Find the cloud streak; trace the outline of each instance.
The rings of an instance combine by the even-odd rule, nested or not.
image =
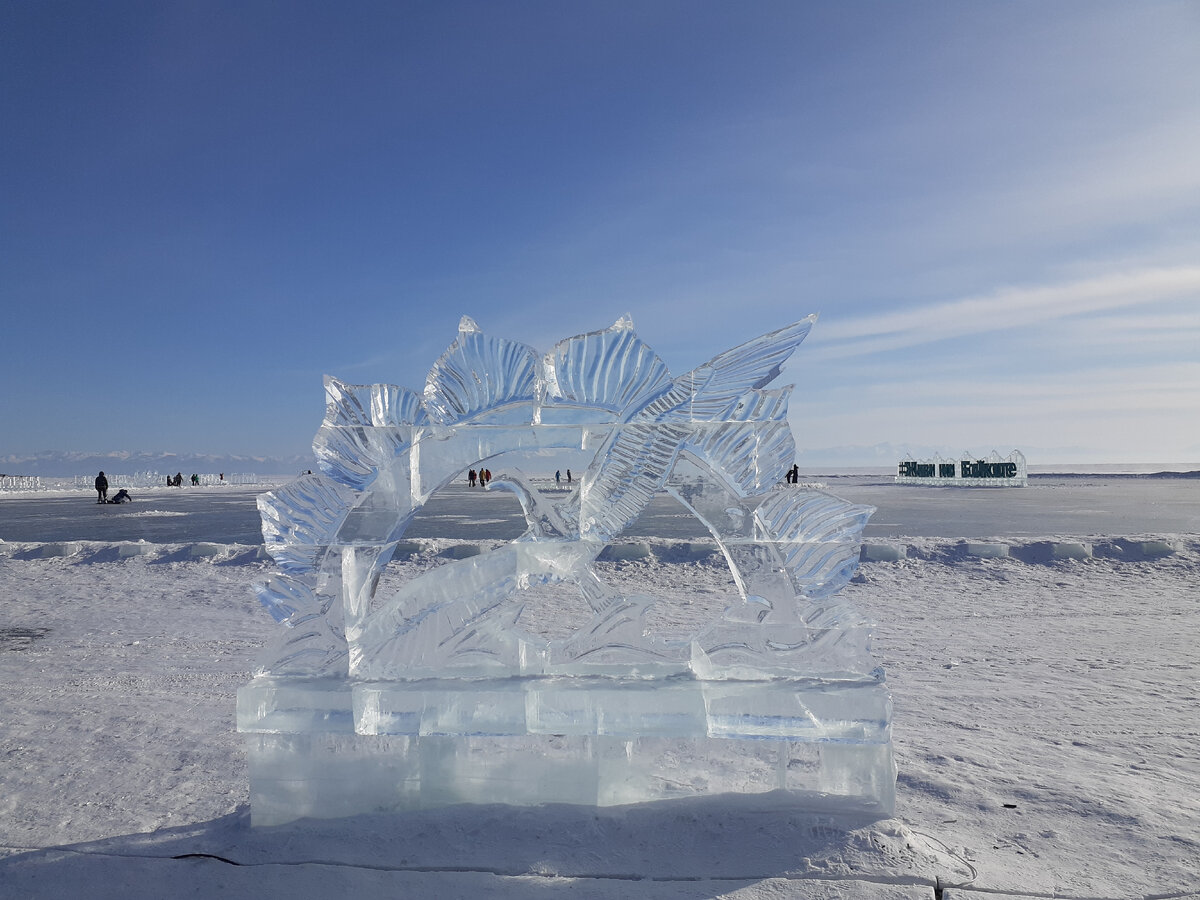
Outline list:
[[[1057,320],[1133,308],[1200,295],[1200,266],[1149,267],[1053,285],[1004,288],[982,295],[948,302],[908,307],[898,312],[823,321],[818,345],[812,348],[814,357],[829,359],[876,354],[949,339],[1015,329]]]

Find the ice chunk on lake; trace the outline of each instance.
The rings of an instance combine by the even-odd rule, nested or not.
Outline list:
[[[239,692],[239,729],[249,734],[255,822],[360,811],[353,796],[390,806],[452,802],[629,802],[721,790],[814,792],[887,813],[894,793],[888,693],[869,651],[870,625],[835,596],[858,564],[862,529],[873,510],[784,480],[796,452],[786,413],[791,388],[768,388],[815,322],[813,316],[737,347],[676,378],[623,318],[609,329],[565,339],[544,355],[523,344],[489,337],[465,316],[456,339],[432,368],[422,393],[388,385],[357,386],[326,378],[326,417],[313,444],[322,471],[260,498],[264,540],[280,571],[255,589],[266,608],[285,626],[252,682]],[[596,560],[660,492],[672,495],[707,528],[729,566],[737,594],[723,612],[683,633],[656,633],[650,613],[663,598],[625,593],[605,582]],[[377,587],[409,524],[434,493],[470,471],[494,470],[489,488],[511,491],[521,503],[528,530],[507,546],[446,562],[382,596]],[[565,490],[548,490],[521,469],[568,450],[590,459]],[[574,627],[550,637],[529,620],[525,598],[534,590],[553,589]],[[656,754],[668,745],[671,759],[687,758],[692,776],[663,772]]]

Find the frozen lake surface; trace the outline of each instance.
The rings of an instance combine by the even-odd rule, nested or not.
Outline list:
[[[1033,477],[1028,488],[944,488],[897,485],[879,477],[848,476],[824,478],[828,490],[850,501],[878,507],[865,531],[865,538],[912,537],[986,538],[1054,535],[1200,533],[1200,479],[1119,476]],[[135,490],[132,504],[95,504],[92,491],[0,497],[0,539],[8,541],[146,541],[152,543],[202,542],[261,544],[260,518],[254,500],[265,488],[219,487]],[[438,493],[419,514],[405,536],[415,538],[447,538],[461,541],[516,538],[526,527],[516,498],[508,492],[454,485]],[[704,526],[666,495],[658,497],[624,535],[685,540],[708,537]]]

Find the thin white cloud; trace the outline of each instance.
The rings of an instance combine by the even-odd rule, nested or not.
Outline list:
[[[874,384],[834,387],[819,398],[805,397],[802,404],[810,407],[816,402],[834,406],[847,406],[845,393],[854,395],[856,408],[885,406],[899,408],[934,406],[945,409],[971,407],[995,411],[1002,405],[1009,410],[1029,410],[1040,404],[1053,409],[1179,408],[1195,410],[1200,422],[1200,361],[1090,369],[1073,372],[1069,379],[1043,377],[1041,373],[1012,372],[1003,377],[904,378],[902,373]]]
[[[1168,333],[1174,335],[1184,335],[1190,337],[1200,332],[1200,304],[1195,311],[1188,313],[1148,313],[1140,311],[1136,314],[1106,316],[1077,323],[1076,327],[1091,337],[1099,338],[1106,335],[1119,336],[1130,332],[1149,333]]]
[[[1048,321],[1135,307],[1194,295],[1200,297],[1200,265],[1146,268],[1054,285],[1003,288],[988,294],[949,302],[910,307],[890,314],[824,320],[812,348],[813,356],[832,358],[865,355],[921,345],[949,338],[1014,329]]]
[[[1196,148],[1200,143],[1200,118],[1193,109],[1169,118],[1152,127],[1138,129],[1096,150],[1087,158],[1076,161],[1070,172],[1061,172],[1057,184],[1036,203],[1040,209],[1062,209],[1064,218],[1080,222],[1111,219],[1128,222],[1144,218],[1157,220],[1174,210],[1194,208],[1200,193],[1200,166],[1196,165]]]
[[[1039,372],[1018,370],[997,379],[982,372],[940,379],[926,375],[907,377],[903,370],[871,384],[836,385],[818,395],[801,396],[792,406],[792,420],[801,446],[870,446],[882,443],[936,445],[955,451],[966,447],[980,452],[994,445],[1014,446],[1067,444],[1093,447],[1099,453],[1141,454],[1145,459],[1188,458],[1187,448],[1200,442],[1200,360],[1080,369],[1067,378],[1044,377]]]
[[[1056,244],[1066,235],[1103,240],[1115,230],[1138,226],[1158,229],[1173,217],[1191,215],[1200,201],[1200,168],[1195,163],[1195,147],[1200,145],[1200,116],[1190,110],[1116,133],[1101,133],[1091,141],[1070,141],[1027,159],[1010,161],[1006,166],[978,174],[972,186],[956,184],[945,209],[942,227],[967,228],[967,234],[995,239],[997,246],[1008,246],[1016,235]],[[964,210],[975,215],[965,218]]]

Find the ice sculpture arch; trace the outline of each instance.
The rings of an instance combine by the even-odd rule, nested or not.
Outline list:
[[[456,339],[432,368],[422,394],[390,385],[355,386],[326,377],[327,413],[315,444],[322,472],[259,499],[268,549],[285,572],[257,588],[266,607],[290,625],[277,657],[263,668],[274,673],[341,674],[368,679],[463,674],[570,674],[603,647],[607,667],[673,664],[683,673],[723,656],[767,672],[792,667],[788,653],[811,657],[838,642],[841,664],[854,671],[844,632],[817,626],[795,601],[829,596],[849,578],[857,558],[857,536],[872,510],[808,491],[772,492],[795,454],[786,416],[789,390],[765,390],[814,323],[814,316],[739,346],[676,379],[624,318],[607,329],[565,339],[544,357],[526,345],[487,336],[465,316]],[[627,600],[608,590],[592,568],[593,561],[664,489],[706,524],[729,561],[742,601],[689,644],[636,638]],[[494,486],[512,490],[520,499],[529,529],[515,544],[429,574],[380,604],[373,595],[380,574],[413,518],[430,496],[466,471],[513,450],[581,448],[591,442],[596,449],[576,491],[565,500],[547,498],[519,471],[499,473]],[[542,642],[520,629],[506,603],[530,582],[574,582],[595,614],[585,634]],[[746,640],[726,641],[723,632],[751,625],[787,638],[771,642],[772,651],[751,651]],[[604,639],[621,626],[621,652]],[[746,501],[769,496],[757,509]],[[822,552],[797,553],[800,544]]]
[[[550,719],[528,710],[530,693],[555,706],[594,679],[681,679],[701,687],[683,695],[689,729],[759,740],[744,712],[716,714],[715,683],[749,681],[768,685],[765,696],[799,677],[866,690],[876,735],[887,733],[886,691],[869,652],[870,624],[833,597],[857,565],[861,532],[872,511],[817,490],[779,487],[796,451],[786,416],[791,387],[769,388],[816,321],[815,315],[748,341],[675,378],[625,316],[608,328],[564,339],[543,355],[527,345],[487,335],[464,316],[456,338],[431,368],[422,392],[386,384],[354,385],[326,376],[326,415],[313,444],[320,471],[258,498],[266,547],[279,569],[255,591],[284,629],[244,693],[257,706],[238,721],[243,730],[261,734],[285,691],[323,679],[351,692],[356,734],[421,734],[459,703],[461,684],[519,685],[526,707],[504,719],[500,733],[542,733]],[[705,525],[728,563],[738,595],[724,612],[685,637],[651,635],[644,624],[654,598],[625,595],[606,584],[595,566],[600,553],[662,492],[672,495]],[[521,503],[528,530],[508,545],[425,572],[387,597],[376,597],[380,576],[417,513],[436,492],[467,471],[513,453],[586,450],[591,459],[568,496],[546,494],[516,467],[494,472],[493,488],[512,491]],[[566,637],[547,638],[521,627],[522,593],[535,584],[573,584],[590,618]],[[434,679],[457,679],[453,690],[428,693],[423,685]],[[655,732],[650,719],[627,727],[638,740]],[[666,698],[681,690],[678,683],[660,680]],[[786,728],[776,723],[766,733],[785,740]],[[632,694],[619,692],[609,702],[626,706]],[[480,721],[459,723],[463,740]],[[404,712],[416,696],[424,712]]]

